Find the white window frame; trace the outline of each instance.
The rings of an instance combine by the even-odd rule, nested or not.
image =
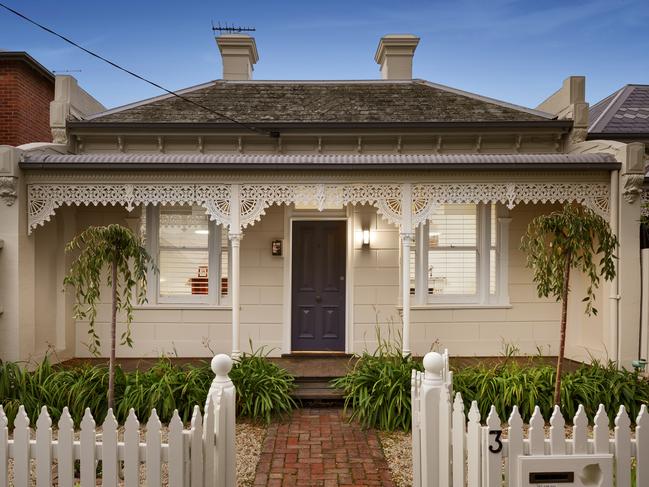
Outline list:
[[[445,295],[441,294],[433,295],[428,294],[428,267],[429,225],[428,221],[421,224],[416,231],[415,248],[415,295],[414,304],[419,306],[434,305],[482,305],[509,306],[508,285],[508,249],[509,227],[510,218],[508,218],[507,209],[502,205],[494,203],[496,207],[495,213],[497,220],[495,228],[496,233],[495,294],[490,294],[490,267],[491,239],[491,204],[485,204],[479,203],[477,207],[476,215],[477,243],[476,278],[476,293],[469,295]]]
[[[230,295],[230,281],[228,281],[228,296],[221,296],[221,245],[223,229],[212,220],[208,220],[208,276],[217,276],[208,280],[208,293],[204,295],[160,296],[160,273],[149,269],[147,276],[147,300],[150,305],[186,304],[191,305],[206,305],[215,306],[228,304]],[[152,257],[157,267],[159,268],[159,251],[160,205],[147,205],[146,210],[146,249]],[[228,280],[232,271],[228,269]],[[228,254],[230,254],[230,244],[228,244]],[[231,266],[230,258],[227,265]]]

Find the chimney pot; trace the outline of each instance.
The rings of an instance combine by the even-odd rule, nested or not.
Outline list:
[[[252,79],[253,66],[259,59],[255,40],[253,37],[243,34],[227,34],[216,37],[216,41],[222,57],[223,75],[223,80],[248,80]]]
[[[412,79],[412,61],[415,50],[419,42],[420,38],[411,34],[390,34],[382,37],[379,43],[375,56],[375,60],[380,66],[381,75],[382,79],[393,80],[397,80]]]

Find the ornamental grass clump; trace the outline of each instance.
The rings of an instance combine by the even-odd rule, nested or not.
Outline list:
[[[251,353],[243,353],[234,363],[230,376],[237,390],[237,405],[238,415],[269,423],[273,416],[289,414],[298,405],[292,395],[296,387],[295,378],[285,370],[268,360],[269,351],[262,347],[253,351],[251,342]]]
[[[454,392],[460,392],[467,408],[474,399],[477,404],[484,419],[493,403],[501,418],[508,418],[514,405],[517,405],[524,420],[529,421],[537,404],[546,420],[551,416],[554,405],[553,387],[556,371],[551,365],[523,364],[513,361],[491,366],[484,364],[456,369],[453,376]],[[595,361],[591,364],[582,364],[575,371],[564,374],[561,386],[561,410],[566,420],[571,421],[577,411],[578,406],[582,403],[588,416],[593,418],[600,404],[604,405],[611,421],[617,413],[620,405],[624,405],[632,420],[636,418],[643,403],[649,403],[649,382],[634,372],[619,370],[614,362],[603,363]]]
[[[24,405],[28,416],[33,419],[37,418],[42,406],[47,406],[53,423],[57,422],[65,406],[68,410],[75,423],[78,427],[87,407],[98,423],[104,420],[108,410],[107,392],[109,381],[109,369],[105,365],[95,366],[87,364],[71,367],[53,366],[46,357],[32,372],[18,364],[10,362],[0,362],[0,403],[12,425],[20,405]],[[169,422],[176,409],[184,422],[190,421],[194,406],[198,405],[202,410],[214,375],[208,363],[204,362],[198,365],[176,365],[167,358],[160,358],[150,369],[124,372],[119,366],[115,366],[115,417],[123,425],[132,407],[140,420],[146,421],[154,407],[162,422]],[[290,412],[297,405],[291,396],[295,386],[293,377],[284,370],[271,363],[261,350],[251,354],[245,354],[236,361],[230,375],[237,392],[237,405],[238,415],[269,423],[274,416]]]
[[[344,405],[345,410],[351,410],[350,420],[358,419],[364,427],[371,427],[391,431],[399,429],[406,431],[411,427],[411,377],[413,369],[423,370],[421,362],[413,359],[411,355],[403,356],[399,341],[383,340],[378,332],[378,348],[372,353],[364,352],[361,356],[355,357],[356,361],[346,375],[331,382],[333,386],[342,390],[345,396]]]

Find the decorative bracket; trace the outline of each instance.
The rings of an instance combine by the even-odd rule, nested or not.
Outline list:
[[[639,196],[643,193],[644,174],[628,174],[623,176],[624,185],[623,187],[622,194],[626,202],[630,204],[634,203]]]
[[[15,202],[17,195],[16,187],[17,179],[13,177],[8,177],[4,176],[0,178],[0,197],[4,202],[8,206],[12,206]]]

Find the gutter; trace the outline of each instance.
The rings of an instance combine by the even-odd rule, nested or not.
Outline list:
[[[629,139],[644,139],[649,140],[649,132],[641,132],[637,133],[629,132],[622,132],[618,133],[612,132],[593,132],[587,134],[587,140],[606,140]]]
[[[464,171],[523,170],[586,171],[600,170],[617,171],[622,167],[620,162],[593,163],[496,163],[420,164],[379,164],[375,163],[357,164],[329,164],[325,163],[313,164],[298,163],[294,164],[221,163],[95,163],[74,162],[76,163],[36,162],[21,161],[18,166],[24,170],[48,170],[52,169],[61,170],[163,170],[176,171],[199,170],[231,170],[254,171],[298,170],[321,171],[374,171],[378,170],[437,171],[457,170]]]
[[[460,122],[437,122],[433,121],[419,122],[265,122],[245,121],[245,123],[259,129],[278,130],[307,129],[397,129],[402,131],[408,129],[479,129],[484,132],[493,129],[504,129],[549,128],[569,131],[573,125],[573,120],[539,120],[537,121],[508,121],[496,122],[482,121]],[[241,131],[241,125],[227,122],[112,122],[86,121],[67,121],[68,128],[72,131],[76,129],[91,130],[149,130],[153,129],[157,131],[164,130],[224,130],[233,129]]]

